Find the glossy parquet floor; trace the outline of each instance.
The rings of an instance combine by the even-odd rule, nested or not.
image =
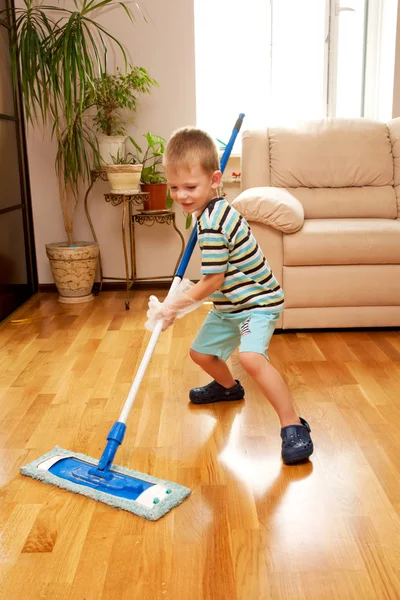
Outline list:
[[[112,423],[117,419],[150,335],[143,327],[149,292],[135,292],[130,311],[125,311],[123,292],[105,292],[88,305],[62,306],[52,294],[37,294],[11,318],[33,320],[20,323],[3,322],[0,329],[0,598],[8,600],[245,600],[400,599],[400,331],[284,333],[274,336],[269,354],[293,391],[299,413],[310,421],[316,451],[309,463],[293,467],[281,465],[279,425],[273,410],[240,370],[235,354],[231,360],[235,374],[247,388],[245,402],[197,407],[188,405],[188,390],[209,380],[187,356],[190,343],[210,306],[205,306],[180,321],[161,337],[130,417],[125,440],[117,455],[116,463],[189,486],[193,492],[188,500],[155,523],[19,475],[19,468],[57,445],[98,458]]]

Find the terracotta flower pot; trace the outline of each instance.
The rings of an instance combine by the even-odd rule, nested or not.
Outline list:
[[[155,184],[141,184],[141,191],[150,194],[150,199],[144,202],[144,210],[165,210],[166,206],[167,194],[168,188],[166,183],[159,183]]]

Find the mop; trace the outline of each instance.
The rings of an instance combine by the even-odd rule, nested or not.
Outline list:
[[[130,512],[153,521],[159,519],[190,495],[190,489],[179,484],[114,465],[113,461],[118,448],[122,443],[126,429],[126,423],[140,385],[162,329],[162,320],[156,324],[118,420],[112,427],[107,438],[107,444],[99,461],[87,456],[57,447],[25,466],[21,467],[22,474],[44,482]],[[175,291],[183,277],[197,240],[197,231],[194,227],[168,293]],[[230,139],[222,155],[220,169],[224,170],[245,114],[240,114],[236,122]]]

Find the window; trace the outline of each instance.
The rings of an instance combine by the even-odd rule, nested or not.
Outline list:
[[[328,109],[328,114],[340,117],[358,117],[364,115],[364,107],[365,65],[366,57],[365,53],[367,6],[367,0],[345,0],[346,6],[339,6],[337,2],[332,5],[331,24],[329,35],[330,47],[329,66],[331,76],[329,80]]]
[[[196,99],[197,125],[227,143],[238,114],[242,112],[246,113],[246,126],[252,121],[257,123],[263,120],[268,112],[271,67],[270,62],[270,7],[268,1],[263,0],[194,0],[195,14],[196,84]]]
[[[294,120],[330,117],[365,117],[387,120],[392,116],[393,82],[397,13],[397,0],[246,0],[194,0],[195,14],[197,124],[218,138],[226,142],[239,112],[246,113],[246,127],[276,123],[285,124]]]
[[[272,67],[270,92],[272,100],[272,120],[281,123],[298,119],[322,118],[325,114],[326,108],[326,86],[325,81],[327,44],[326,39],[326,14],[324,0],[275,0],[271,5],[271,61]]]

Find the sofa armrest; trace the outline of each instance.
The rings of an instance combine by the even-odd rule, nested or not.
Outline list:
[[[270,163],[269,140],[268,128],[260,130],[244,130],[242,134],[241,171],[241,191],[254,187],[265,186],[271,185],[270,178]]]
[[[232,206],[249,221],[258,222],[262,223],[285,233],[294,233],[303,227],[304,220],[304,211],[303,206],[300,201],[284,188],[270,187],[255,187],[244,191],[232,202]]]
[[[258,222],[253,222],[251,225],[251,229],[253,234],[271,269],[279,284],[283,287],[283,233],[280,231],[262,223]],[[279,329],[283,327],[281,314],[276,326]]]
[[[283,234],[279,231],[261,223],[251,223],[251,230],[259,246],[278,281],[283,286]]]

